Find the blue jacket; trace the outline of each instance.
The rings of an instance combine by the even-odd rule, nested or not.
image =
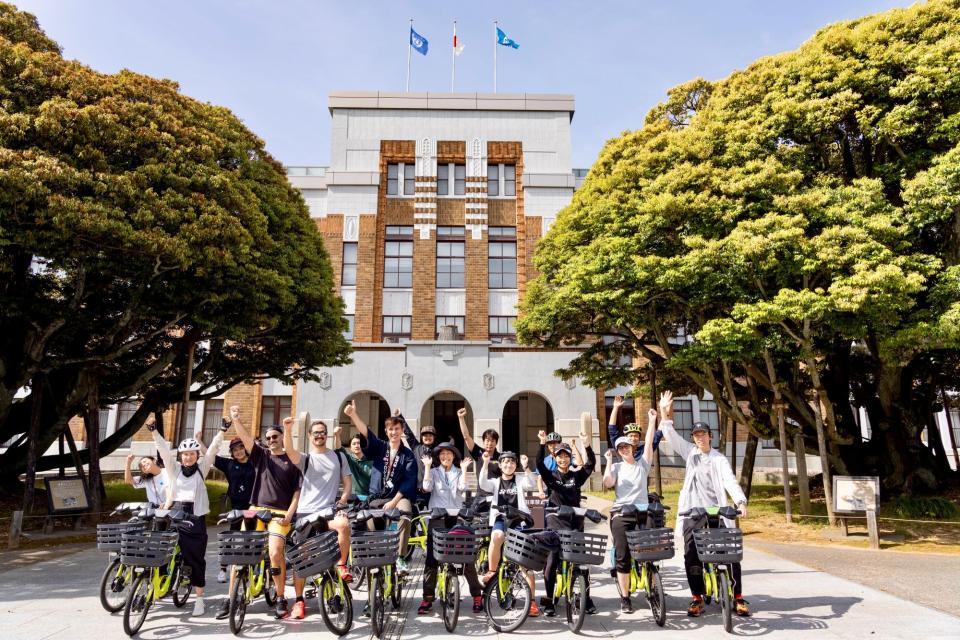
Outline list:
[[[382,480],[381,489],[376,497],[391,499],[398,493],[412,502],[416,500],[417,492],[417,467],[413,452],[407,447],[401,444],[396,456],[393,468],[388,470],[389,458],[389,444],[385,441],[379,439],[371,430],[367,431],[367,442],[363,455],[372,461],[375,469],[380,473]]]
[[[617,439],[621,435],[618,428],[615,424],[608,424],[608,444],[612,449]],[[663,438],[663,433],[659,430],[656,431],[653,441],[654,451],[658,451],[660,442]],[[644,442],[642,440],[635,449],[635,459],[638,460],[642,458],[645,446]]]

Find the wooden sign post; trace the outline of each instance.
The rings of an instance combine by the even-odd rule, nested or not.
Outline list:
[[[878,515],[880,505],[879,484],[879,476],[834,476],[832,480],[833,512],[839,515],[865,515],[867,523],[869,541],[872,549],[880,549],[879,540]],[[847,524],[844,518],[843,527],[847,529]]]

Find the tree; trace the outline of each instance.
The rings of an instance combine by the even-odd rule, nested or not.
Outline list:
[[[695,80],[676,88],[648,115],[643,128],[608,142],[579,192],[540,244],[534,261],[541,275],[529,286],[517,327],[521,340],[547,345],[591,343],[560,375],[580,375],[595,386],[646,380],[650,367],[609,366],[624,354],[643,358],[683,392],[709,391],[725,411],[757,435],[772,436],[774,391],[782,393],[792,430],[799,430],[814,453],[817,420],[826,427],[828,462],[840,471],[881,474],[888,491],[933,490],[946,478],[945,457],[922,443],[921,434],[929,424],[939,380],[956,380],[960,293],[957,266],[960,253],[960,61],[960,2],[940,1],[829,26],[795,51],[765,58],[717,83]],[[860,406],[866,410],[873,431],[864,441],[855,414]]]
[[[16,440],[0,458],[0,474],[8,482],[24,469],[28,439],[23,436],[33,415],[40,422],[35,444],[42,453],[95,393],[103,405],[134,397],[143,401],[133,418],[100,444],[100,455],[108,454],[140,427],[148,414],[182,399],[188,350],[195,347],[192,399],[210,398],[241,382],[270,377],[287,382],[314,378],[315,367],[341,365],[349,360],[342,301],[333,293],[333,276],[323,242],[299,193],[288,184],[282,167],[265,151],[264,144],[227,110],[180,95],[176,84],[125,71],[107,76],[62,57],[31,16],[0,3],[0,310],[0,441]],[[42,459],[37,468],[55,468],[57,459]]]

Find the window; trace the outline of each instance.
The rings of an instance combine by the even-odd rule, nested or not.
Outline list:
[[[492,164],[488,166],[487,176],[488,186],[487,193],[488,197],[496,197],[500,196],[509,197],[514,197],[516,194],[516,165]]]
[[[515,324],[516,316],[489,316],[489,336],[491,341],[500,343],[505,342],[514,342],[516,338]]]
[[[512,227],[489,227],[488,232],[489,243],[488,248],[488,286],[492,289],[512,289],[517,287],[516,230]]]
[[[341,279],[341,286],[356,286],[358,246],[356,242],[347,242],[343,244],[343,259]]]
[[[694,421],[693,417],[692,400],[688,399],[674,399],[674,426],[678,433],[686,440],[690,441],[692,425]]]
[[[280,424],[284,418],[292,415],[292,396],[263,396],[261,402],[261,412],[260,419],[261,431],[271,426]]]
[[[462,339],[464,335],[465,320],[465,316],[436,316],[436,335],[439,337],[441,327],[451,325],[456,327],[457,339]]]
[[[438,164],[438,171],[437,192],[438,196],[461,196],[465,194],[465,165],[461,165],[450,163],[448,164]]]
[[[99,419],[98,430],[99,442],[102,442],[107,436],[107,432],[109,424],[110,410],[108,409],[100,409],[98,412],[98,421]]]
[[[355,315],[345,315],[344,318],[347,322],[348,326],[346,330],[342,334],[345,339],[352,341],[354,338],[354,329]]]
[[[412,262],[413,244],[412,240],[413,226],[386,226],[384,277],[384,288],[412,288]]]
[[[464,258],[463,227],[438,227],[437,232],[438,241],[436,245],[437,254],[436,273],[436,288],[464,288]]]
[[[125,426],[127,422],[131,419],[139,407],[139,403],[135,402],[125,401],[119,404],[118,410],[117,423],[114,431],[119,430]],[[131,446],[132,436],[119,446],[122,448],[127,448]]]
[[[204,403],[204,418],[202,426],[202,440],[205,444],[209,444],[218,431],[222,420],[224,404],[223,400],[206,400]],[[187,433],[192,433],[192,430],[188,428]]]
[[[404,340],[409,340],[411,336],[412,316],[383,316],[383,336],[384,342],[391,342],[395,343]]]
[[[415,192],[415,164],[403,163],[393,163],[387,165],[387,196],[397,196],[401,194],[405,196],[412,196]]]

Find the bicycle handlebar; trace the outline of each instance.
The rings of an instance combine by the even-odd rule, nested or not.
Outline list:
[[[235,509],[219,515],[218,524],[233,523],[243,519],[248,519],[255,518],[266,524],[270,522],[274,516],[273,512],[265,509],[259,510],[239,510]]]
[[[555,514],[561,517],[578,516],[585,517],[595,523],[607,520],[607,517],[603,516],[600,512],[594,509],[589,509],[581,507],[573,507],[564,505],[562,506],[545,506],[544,511],[545,515],[550,514]]]
[[[708,508],[698,507],[694,507],[683,512],[676,514],[680,517],[685,517],[700,518],[713,516],[734,519],[742,514],[737,508],[729,506],[715,507]]]

